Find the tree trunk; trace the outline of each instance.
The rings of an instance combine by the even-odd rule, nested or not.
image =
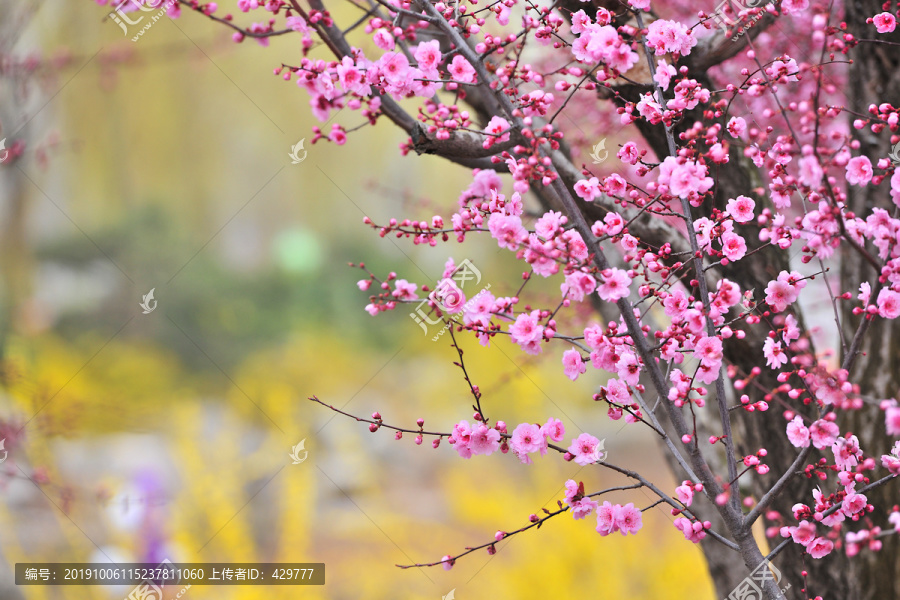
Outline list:
[[[860,384],[861,393],[876,399],[897,398],[900,387],[900,321],[876,318],[864,339],[863,352],[851,373],[851,380]],[[900,46],[883,44],[863,43],[863,51],[854,53],[849,82],[849,104],[852,111],[866,115],[869,105],[889,102],[896,105],[900,99]],[[847,598],[863,600],[900,597],[900,542],[895,534],[882,539],[883,549],[878,552],[864,550],[845,565],[833,565],[857,586]],[[894,441],[887,436],[883,413],[868,405],[865,410],[848,414],[844,424],[858,436],[864,450],[878,460],[878,455],[888,452]],[[881,3],[874,0],[856,0],[846,3],[846,19],[849,32],[859,39],[876,38],[896,43],[900,42],[900,33],[876,36],[873,25],[867,24],[865,20],[883,11]],[[877,188],[853,186],[848,194],[849,209],[861,216],[868,214],[874,206],[896,214],[896,209],[889,195],[889,186],[883,184]],[[874,285],[878,273],[856,253],[847,253],[840,273],[842,290],[854,292],[864,280]],[[854,130],[854,136],[860,143],[859,154],[868,156],[873,164],[887,156],[891,149],[889,129],[877,135],[868,128]],[[890,509],[898,500],[897,485],[889,484],[870,491],[866,496],[877,509],[867,517],[873,524],[888,528],[887,519]],[[844,337],[850,339],[861,321],[848,310],[843,310]]]
[[[820,561],[812,559],[801,546],[791,543],[772,562],[782,575],[780,587],[791,586],[788,597],[800,597],[805,580],[810,586],[803,598],[819,595],[836,600],[867,600],[899,598],[900,543],[895,535],[883,539],[884,549],[876,554],[866,549],[849,561],[841,547]],[[731,411],[737,458],[766,448],[769,474],[747,478],[742,493],[759,500],[790,467],[800,452],[788,442],[783,411],[789,409],[815,421],[814,410],[797,402],[787,403],[775,396],[767,413]],[[869,104],[900,99],[900,46],[869,44],[853,55],[849,89],[852,110],[865,115]],[[897,397],[900,379],[900,321],[877,321],[866,339],[863,355],[850,378],[863,386],[862,393],[879,399]],[[723,210],[727,200],[742,194],[756,198],[758,205],[771,207],[770,199],[753,194],[753,189],[761,186],[759,170],[734,146],[728,164],[712,166],[710,175],[717,180],[714,199],[695,211],[694,217],[709,216],[713,207]],[[747,328],[745,340],[730,339],[725,346],[725,360],[738,368],[738,377],[746,377],[755,366],[764,369],[744,391],[754,403],[780,385],[772,370],[759,363],[768,328],[761,325]],[[787,253],[770,246],[736,263],[707,272],[737,282],[743,290],[754,290],[754,300],[763,302],[765,286],[783,270],[791,270]],[[718,598],[726,598],[750,571],[739,554],[708,536],[701,545]],[[881,412],[869,405],[862,411],[839,414],[839,424],[857,435],[864,450],[877,457],[890,449]],[[760,519],[766,528],[794,524],[791,507],[798,502],[811,504],[818,479],[808,479],[801,473],[792,479],[768,509],[781,514],[783,521]],[[706,72],[709,66],[735,54],[742,46],[714,39],[684,61],[692,71],[688,74],[709,89],[715,89]],[[857,290],[861,281],[874,281],[876,273],[845,244],[839,292]],[[875,28],[864,21],[883,10],[876,0],[855,0],[846,7],[849,31],[858,38],[873,38]],[[884,184],[877,195],[872,187],[852,189],[851,210],[863,216],[874,206],[893,207]],[[659,227],[659,219],[641,219],[631,224],[642,242],[657,247],[666,242],[684,243],[671,238],[672,230]],[[887,526],[885,509],[897,502],[897,486],[887,484],[868,493],[869,501],[882,508],[868,516],[875,525]],[[876,139],[869,129],[856,132],[862,144],[860,152],[869,156],[873,163],[889,154],[889,132]],[[660,158],[669,155],[664,128],[639,120],[636,124],[647,143]],[[730,538],[714,506],[698,495],[692,510]],[[728,473],[724,454],[718,446],[703,451],[716,473]],[[621,98],[635,103],[650,86],[629,84],[615,88]],[[545,188],[536,185],[531,187],[546,209],[561,210],[557,199]],[[712,432],[722,432],[715,409],[697,413],[708,421],[698,424]],[[859,321],[845,310],[842,319],[845,339],[851,339]],[[582,207],[588,222],[602,218],[607,210],[592,203]],[[676,134],[704,118],[701,112],[688,113],[676,128]],[[776,19],[767,16],[747,34],[755,38]],[[474,93],[468,99],[485,121],[491,116]],[[560,172],[570,190],[581,174]],[[743,225],[747,240],[756,239],[753,222]],[[687,287],[696,274],[689,269],[681,279]],[[670,457],[670,465],[680,480],[683,469]],[[807,331],[803,314],[796,314],[803,330]],[[886,39],[900,43],[900,32]],[[730,397],[728,405],[737,404],[737,398]],[[773,540],[773,546],[783,541],[780,536]],[[665,424],[666,420],[661,410],[657,415]],[[595,0],[594,7],[605,1]]]
[[[791,544],[772,561],[782,574],[782,584],[799,591],[804,585],[803,571],[807,571],[808,592],[804,597],[822,596],[842,600],[867,600],[900,598],[900,542],[896,536],[887,536],[879,553],[865,549],[849,560],[841,547],[823,559],[814,560],[797,544]],[[785,408],[815,419],[811,410],[795,403],[788,405],[775,398],[766,413],[731,411],[738,458],[766,447],[770,472],[765,476],[754,476],[747,492],[758,500],[788,468],[800,452],[786,440]],[[900,46],[869,44],[853,55],[848,93],[853,113],[867,114],[869,105],[900,99]],[[870,330],[850,379],[862,386],[861,393],[878,399],[897,397],[900,386],[900,321],[878,320]],[[717,271],[746,290],[755,289],[755,301],[761,302],[766,284],[782,270],[789,270],[786,253],[770,248]],[[751,196],[757,169],[733,148],[730,163],[713,168],[717,186],[713,203],[704,205],[695,216],[709,215],[712,207],[723,209],[726,201],[740,194]],[[863,449],[876,458],[890,449],[892,441],[887,437],[882,413],[870,405],[861,411],[839,413],[840,430],[856,433]],[[701,544],[719,598],[727,597],[748,571],[739,556],[708,536]],[[725,347],[727,359],[744,376],[759,364],[767,330],[762,327],[749,328],[743,342],[732,338]],[[812,503],[812,491],[820,482],[798,474],[769,507],[784,516],[785,522],[763,520],[766,527],[794,523],[791,508],[796,502]],[[839,292],[857,290],[863,280],[874,284],[877,275],[872,267],[844,243]],[[875,31],[865,20],[882,11],[881,4],[875,0],[847,2],[846,15],[849,31],[857,38],[873,38]],[[852,187],[849,208],[858,215],[868,215],[874,206],[894,210],[886,184],[879,187]],[[868,492],[869,502],[879,508],[868,517],[872,524],[889,527],[886,512],[898,501],[897,487],[889,484]],[[890,132],[877,137],[868,128],[854,132],[861,144],[860,153],[869,156],[873,164],[890,152]],[[754,403],[779,385],[770,369],[765,369],[744,391]],[[643,136],[659,157],[669,155],[662,127],[637,122]],[[843,333],[849,344],[860,321],[846,308],[842,315]],[[704,502],[697,507],[702,517],[721,524],[715,509]],[[718,473],[728,473],[723,458],[705,452]],[[629,100],[636,101],[640,88],[618,90]],[[692,72],[690,76],[709,87],[705,73]],[[718,415],[708,412],[713,432],[717,429]],[[695,120],[687,115],[680,127],[690,126]],[[852,523],[841,534],[862,528]],[[900,33],[886,38],[894,43],[900,42]],[[677,474],[682,472],[673,459],[670,463]],[[773,546],[782,541],[780,536],[773,540]],[[746,239],[755,239],[753,232]]]

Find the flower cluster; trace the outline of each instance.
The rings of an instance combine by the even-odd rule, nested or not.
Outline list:
[[[730,495],[778,527],[769,532],[796,541],[812,558],[823,558],[845,539],[847,554],[880,549],[876,526],[843,531],[873,511],[865,492],[876,469],[900,475],[900,441],[886,455],[845,428],[846,411],[874,411],[885,393],[869,394],[855,367],[862,339],[883,321],[900,319],[900,217],[899,159],[875,155],[900,143],[900,106],[878,101],[852,115],[844,107],[851,53],[896,28],[896,13],[885,10],[868,18],[871,32],[861,39],[823,7],[799,0],[746,12],[760,29],[765,14],[803,39],[799,44],[764,31],[701,74],[694,64],[708,64],[714,16],[672,2],[647,24],[648,0],[631,0],[617,9],[578,10],[505,0],[482,7],[471,2],[381,3],[354,25],[343,30],[325,10],[304,10],[296,2],[239,0],[240,11],[267,17],[238,34],[264,41],[282,31],[301,40],[303,56],[275,73],[306,90],[313,114],[324,123],[345,109],[370,126],[387,118],[405,130],[401,153],[439,154],[472,170],[455,207],[429,218],[391,219],[383,226],[364,220],[380,234],[431,246],[482,235],[521,266],[502,297],[486,291],[473,296],[453,279],[452,258],[434,289],[392,273],[382,280],[370,272],[358,285],[371,294],[366,310],[374,316],[417,302],[459,332],[468,331],[484,345],[507,339],[515,351],[533,355],[556,351],[556,365],[569,380],[591,377],[610,419],[650,428],[671,443],[645,402],[667,412],[683,445],[667,444],[671,452],[689,451],[701,461],[698,411],[710,411],[719,422],[707,440],[740,471],[682,483],[675,491],[676,527],[694,544],[711,534],[711,524],[694,514],[696,492],[704,492],[731,524],[745,518]],[[604,460],[602,441],[584,432],[564,447],[561,421],[506,427],[506,423],[458,421],[448,439],[461,457],[510,452],[526,465],[552,447],[582,466]],[[758,495],[774,463],[784,472],[794,457],[775,456],[755,442],[756,453],[737,455],[732,419],[754,419],[771,406],[783,411],[787,441],[808,460],[792,477],[817,477],[821,486],[809,504]],[[641,526],[641,513],[631,505],[598,504],[571,480],[566,486],[566,502],[577,520],[596,513],[598,533],[635,533]],[[819,299],[831,306],[845,356],[821,347],[810,306]],[[890,398],[881,402],[888,436],[900,436],[900,407]],[[315,129],[315,137],[344,145],[353,129],[334,123],[328,135]],[[607,162],[596,154],[613,129],[623,131]],[[309,57],[315,36],[325,40],[335,59]],[[865,266],[858,280],[843,286],[854,260]],[[194,10],[213,17],[217,6],[189,3]],[[590,316],[591,301],[605,313],[601,323]],[[829,60],[816,65],[798,47]]]

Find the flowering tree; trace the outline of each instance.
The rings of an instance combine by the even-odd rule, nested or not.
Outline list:
[[[359,112],[362,125],[394,124],[409,135],[400,153],[435,154],[472,171],[472,182],[453,209],[428,221],[405,219],[367,226],[416,244],[462,243],[474,236],[490,236],[522,262],[527,274],[514,297],[496,297],[487,290],[468,300],[454,277],[462,267],[451,260],[437,286],[369,272],[359,287],[374,292],[366,309],[374,315],[426,302],[422,318],[445,322],[474,401],[475,418],[440,431],[347,415],[439,447],[444,440],[464,459],[501,452],[529,464],[537,453],[618,472],[633,480],[633,486],[587,491],[581,482],[569,481],[558,508],[480,545],[427,564],[447,568],[479,548],[493,553],[497,540],[533,529],[562,514],[595,519],[599,535],[640,533],[642,508],[611,502],[618,490],[641,486],[669,505],[687,542],[701,544],[720,597],[747,592],[740,581],[769,558],[804,597],[899,598],[895,477],[900,473],[899,346],[896,335],[900,304],[900,155],[891,149],[900,136],[900,35],[895,34],[897,3],[802,0],[724,2],[717,6],[659,0],[451,0],[368,0],[341,7],[342,23],[318,0],[237,0],[237,18],[211,2],[180,0],[166,6],[171,18],[192,11],[232,29],[235,42],[289,35],[302,38],[303,56],[280,58],[274,72],[307,91],[313,114],[324,123],[340,108]],[[526,353],[550,355],[572,380],[592,374],[605,383],[594,398],[610,417],[655,432],[681,485],[667,490],[628,468],[605,460],[599,440],[588,433],[573,436],[550,414],[545,424],[506,425],[501,402],[486,406],[455,342],[459,335],[473,335],[485,346],[506,335]],[[536,278],[557,278],[561,295],[551,306],[531,307],[528,282]],[[351,133],[335,123],[328,132],[315,129],[315,140],[343,144]],[[607,163],[602,138],[621,126],[621,144]],[[784,597],[773,578],[758,581],[768,599]],[[159,9],[160,0],[133,1],[119,11]],[[762,518],[769,544],[754,539],[750,528]],[[584,305],[597,311],[585,325]]]

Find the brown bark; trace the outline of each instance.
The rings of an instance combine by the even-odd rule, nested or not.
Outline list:
[[[900,101],[900,46],[864,42],[853,55],[853,64],[850,69],[849,106],[856,113],[867,113],[869,105],[889,102],[896,106]],[[877,399],[897,398],[900,390],[900,321],[879,319],[870,328],[862,347],[863,352],[851,373],[851,380],[860,383],[862,393]],[[846,578],[850,592],[846,597],[855,600],[871,600],[900,597],[900,542],[895,534],[882,539],[883,549],[876,553],[865,550],[851,560],[832,561],[830,566]],[[888,452],[894,440],[888,438],[882,413],[872,406],[862,411],[849,414],[845,423],[860,439],[862,447],[875,456]],[[881,3],[874,0],[856,0],[846,3],[846,19],[850,33],[860,39],[878,38],[895,43],[900,42],[900,33],[880,36],[865,20],[882,11]],[[887,183],[880,186],[851,187],[848,207],[858,215],[865,216],[875,207],[883,208],[896,215],[896,209],[889,196]],[[841,266],[841,285],[843,290],[856,291],[863,280],[874,285],[877,273],[857,254],[849,252]],[[868,156],[873,164],[890,153],[890,134],[888,129],[876,136],[869,128],[853,132],[860,145],[859,153]],[[874,524],[884,527],[891,507],[898,502],[898,486],[890,484],[867,493],[869,500],[877,509],[868,516]],[[850,339],[860,319],[846,310],[842,314],[845,338]]]
[[[790,584],[796,597],[805,580],[811,582],[808,594],[851,600],[899,597],[897,581],[897,539],[889,536],[881,553],[866,552],[850,561],[840,549],[822,560],[813,560],[792,543],[773,561],[783,575],[782,586]],[[783,411],[788,408],[815,419],[813,408],[787,404],[776,398],[767,413],[731,411],[737,457],[767,448],[770,473],[749,479],[744,493],[760,499],[791,466],[800,452],[787,441]],[[855,54],[849,87],[854,111],[864,113],[868,104],[897,99],[900,86],[898,46],[869,46]],[[863,385],[862,393],[879,398],[896,396],[900,381],[900,347],[894,337],[896,323],[879,322],[864,343],[865,356],[857,362],[852,379]],[[756,302],[762,301],[765,286],[783,270],[789,270],[788,253],[767,246],[741,261],[706,273],[710,282],[721,276],[736,282],[744,290],[754,290]],[[727,200],[741,194],[756,198],[758,205],[767,206],[769,198],[756,196],[752,190],[759,185],[758,170],[733,147],[730,163],[711,169],[717,183],[713,200],[694,212],[695,217],[708,215],[713,207],[723,208]],[[439,154],[463,165],[485,164],[476,141],[460,134],[448,143],[429,139],[397,105],[386,99],[385,113],[412,136],[418,151]],[[709,537],[701,544],[719,598],[725,597],[748,572],[749,560]],[[766,16],[735,45],[717,36],[699,46],[684,62],[690,69],[689,75],[712,90],[706,69],[733,55],[768,26],[774,18]],[[889,449],[881,413],[871,406],[850,416],[842,426],[844,432],[848,426],[860,437],[862,447],[875,456]],[[759,364],[768,326],[748,327],[745,340],[732,339],[725,345],[726,359],[744,375]],[[644,215],[631,224],[631,231],[650,247],[670,242],[677,252],[689,248],[683,235],[663,220]],[[792,522],[791,507],[798,502],[812,503],[812,491],[818,482],[799,473],[789,481],[769,507]],[[864,20],[882,10],[876,0],[860,0],[847,7],[849,30],[859,38],[871,37],[875,30]],[[862,280],[872,280],[875,272],[848,249],[843,257],[841,291],[856,289]],[[582,176],[565,147],[550,155],[571,200],[572,186]],[[891,206],[884,189],[880,191],[854,189],[850,208],[863,215],[874,205]],[[496,112],[498,99],[485,88],[470,91],[467,100],[485,123]],[[898,492],[893,484],[869,492],[870,501],[882,508],[871,516],[875,524],[886,525],[885,507],[891,507]],[[639,122],[638,126],[648,145],[662,158],[670,153],[663,128]],[[744,392],[755,402],[779,385],[770,369],[765,369]],[[564,210],[566,190],[532,187],[545,209]],[[867,132],[859,132],[863,152],[875,160],[887,154],[887,135],[877,141]],[[602,217],[607,210],[621,210],[603,199],[592,205],[579,204],[582,226]],[[698,498],[695,511],[729,537],[718,513],[705,499]],[[707,448],[703,452],[718,474],[729,472],[723,456]],[[617,89],[626,100],[636,101],[640,93],[650,91],[649,86],[633,85]],[[851,338],[858,319],[844,313],[845,337]],[[706,410],[710,432],[722,431],[714,410]],[[691,126],[701,114],[687,114],[675,131]],[[338,31],[327,31],[337,42],[344,42]],[[682,276],[687,285],[696,274],[689,271]],[[681,479],[681,467],[673,460],[673,468]],[[746,238],[753,241],[755,232],[748,231]],[[732,390],[728,405],[736,403]],[[347,53],[338,43],[336,53]],[[595,7],[607,0],[594,0]]]
[[[852,600],[869,600],[899,597],[900,543],[895,535],[883,539],[884,548],[877,553],[866,550],[849,561],[841,548],[822,560],[814,560],[792,543],[772,561],[783,574],[782,586],[790,582],[796,590],[803,585],[802,571],[806,571],[810,597],[815,595]],[[791,465],[799,453],[786,439],[783,412],[788,406],[775,401],[766,414],[732,411],[738,457],[766,447],[769,475],[754,477],[748,491],[758,500]],[[864,339],[863,353],[850,376],[852,381],[860,383],[862,393],[879,399],[897,397],[900,389],[900,322],[879,320]],[[853,54],[854,63],[850,68],[850,107],[856,113],[866,113],[870,104],[900,99],[900,46],[870,45]],[[766,284],[782,270],[789,270],[786,253],[770,247],[748,258],[717,271],[746,290],[755,289],[755,300],[761,301]],[[737,152],[731,151],[731,161],[713,173],[717,183],[714,200],[698,210],[697,216],[708,214],[713,206],[722,209],[727,200],[741,194],[754,197],[752,176],[756,168]],[[840,415],[842,431],[849,429],[859,437],[862,448],[876,457],[889,450],[893,441],[886,437],[883,414],[870,405],[862,411]],[[739,557],[708,537],[701,545],[719,598],[727,596],[746,573]],[[759,365],[767,328],[750,328],[743,342],[732,338],[726,346],[726,359],[744,373]],[[876,274],[873,268],[845,243],[841,272],[840,291],[857,290],[862,280],[874,284]],[[798,474],[769,507],[792,521],[791,508],[796,502],[812,503],[812,491],[820,482]],[[859,215],[867,215],[875,205],[893,211],[886,184],[879,187],[853,188],[849,208]],[[875,29],[864,20],[882,11],[878,2],[873,0],[847,4],[848,29],[858,38],[872,38]],[[870,491],[866,496],[878,509],[869,516],[872,523],[886,527],[889,510],[897,501],[897,487],[889,484]],[[855,132],[862,145],[860,151],[875,163],[890,152],[889,133],[876,138],[869,129]],[[668,154],[663,127],[638,122],[643,137],[660,157]],[[758,385],[744,390],[754,403],[778,385],[771,370],[765,369],[755,380]],[[860,321],[846,309],[842,315],[844,334],[849,343]],[[706,57],[686,62],[692,67],[690,76],[711,87],[702,69],[693,69],[697,61],[706,66]],[[650,90],[631,87],[618,90],[627,100],[636,101],[639,93]],[[700,508],[704,517],[716,523],[718,514],[712,507]],[[692,124],[700,115],[687,115],[677,131]],[[792,404],[791,409],[814,418],[812,411]],[[669,462],[677,474],[682,470],[673,459]],[[724,465],[718,464],[717,472],[727,472]],[[766,527],[780,524],[763,520]],[[900,43],[898,34],[888,40]],[[862,528],[853,524],[844,531]],[[746,239],[756,239],[753,231]],[[776,537],[773,546],[782,540]]]

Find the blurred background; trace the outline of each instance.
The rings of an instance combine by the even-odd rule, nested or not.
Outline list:
[[[361,222],[364,214],[381,224],[390,218],[450,216],[472,173],[430,157],[399,156],[400,132],[388,126],[356,130],[343,147],[311,142],[313,125],[306,92],[272,74],[283,62],[300,62],[300,41],[275,37],[269,46],[232,42],[230,31],[192,12],[176,20],[163,17],[133,43],[95,2],[0,2],[0,135],[9,154],[0,168],[0,434],[9,457],[0,465],[0,599],[125,598],[128,588],[14,586],[11,567],[26,561],[325,562],[325,587],[191,587],[185,598],[438,599],[454,589],[458,600],[497,598],[711,598],[701,554],[671,526],[671,514],[659,507],[647,512],[639,536],[600,538],[591,519],[576,522],[567,515],[499,544],[495,557],[479,550],[452,568],[398,569],[395,564],[431,562],[527,524],[528,514],[555,508],[567,478],[583,480],[589,492],[625,482],[602,468],[584,469],[548,456],[527,467],[508,455],[462,461],[446,442],[436,450],[340,416],[306,399],[310,395],[362,417],[378,410],[390,424],[449,431],[459,419],[472,419],[471,400],[447,335],[434,342],[401,310],[372,317],[363,310],[369,298],[355,283],[366,275],[346,263],[364,261],[370,270],[433,286],[449,256],[476,264],[495,296],[514,294],[521,269],[488,238],[424,249],[406,240],[383,239]],[[610,461],[674,486],[651,435],[612,421],[591,399],[597,375],[570,383],[560,369],[561,348],[551,346],[538,361],[499,339],[488,349],[459,336],[473,381],[481,386],[486,413],[512,424],[562,418],[570,438],[583,430],[605,439]],[[558,279],[533,287],[532,303],[559,297]],[[622,492],[609,499],[648,507],[648,495]],[[307,159],[294,165],[287,153],[303,138]],[[308,460],[292,465],[291,448],[304,439]],[[347,110],[333,118],[349,129],[361,123]],[[146,315],[139,304],[152,288],[156,309]]]

